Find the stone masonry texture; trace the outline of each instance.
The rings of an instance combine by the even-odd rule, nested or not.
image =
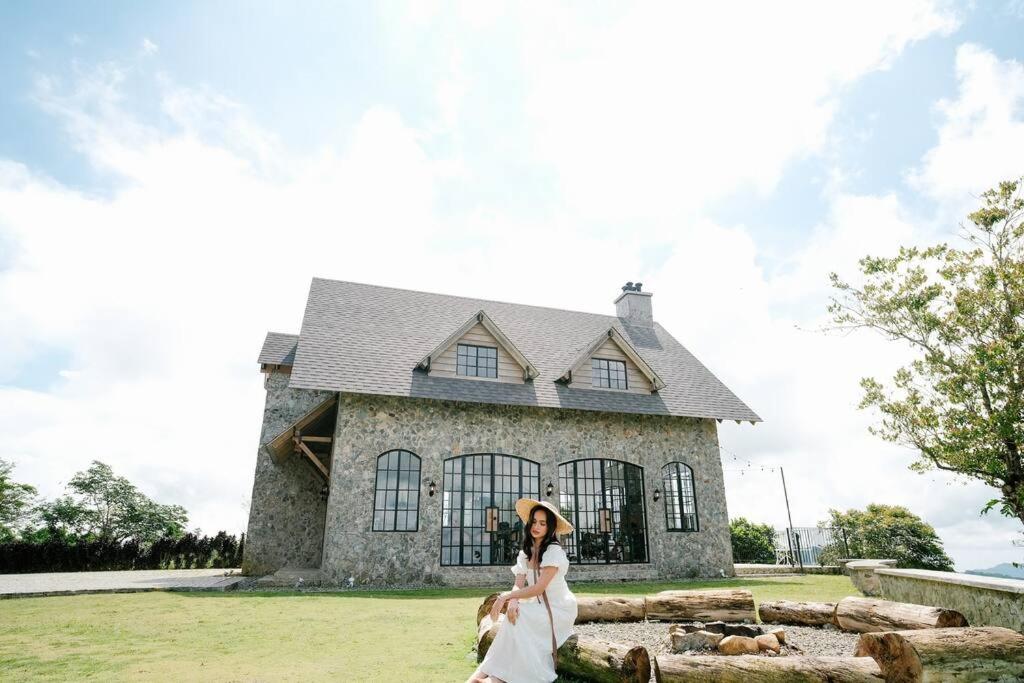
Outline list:
[[[266,404],[257,457],[249,521],[243,558],[243,573],[261,575],[286,567],[320,567],[326,503],[321,494],[324,483],[311,464],[291,455],[282,463],[275,462],[265,447],[276,435],[331,396],[330,392],[288,389],[288,373],[269,373],[266,379]]]
[[[287,375],[271,375],[268,381],[267,406],[257,463],[244,567],[247,573],[267,573],[283,567],[320,567],[325,582],[345,585],[350,577],[360,586],[482,585],[512,582],[508,566],[441,567],[440,562],[443,463],[448,457],[476,453],[502,453],[526,458],[540,464],[541,496],[558,504],[558,464],[583,458],[608,458],[642,466],[650,562],[644,564],[572,566],[569,579],[603,580],[733,576],[732,552],[715,420],[708,419],[480,404],[399,397],[341,394],[332,453],[330,493],[326,506],[320,499],[320,483],[306,463],[291,455],[285,463],[275,463],[262,447],[290,423],[328,397],[329,393],[286,389]],[[422,458],[418,532],[372,532],[376,456],[393,449],[407,449]],[[699,532],[667,532],[661,467],[671,461],[681,461],[693,468],[700,527]],[[437,495],[426,495],[431,480],[437,483]],[[551,497],[542,496],[549,480],[555,489]],[[654,489],[662,489],[662,500],[653,502]]]

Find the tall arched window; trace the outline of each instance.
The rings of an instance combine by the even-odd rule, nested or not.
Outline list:
[[[420,457],[406,450],[391,450],[378,456],[377,461],[373,523],[372,531],[418,531],[418,509],[420,485]]]
[[[514,563],[522,542],[523,524],[514,510],[514,503],[521,497],[540,498],[539,464],[516,456],[501,454],[485,453],[458,456],[445,460],[443,478],[441,565],[489,565]]]
[[[680,462],[672,462],[665,465],[662,470],[665,493],[665,507],[667,527],[668,531],[699,531],[699,527],[696,503],[693,472],[689,466]]]
[[[609,563],[648,563],[643,476],[642,467],[633,464],[610,459],[583,459],[560,464],[558,468],[560,491],[559,507],[562,514],[574,524],[575,529],[569,538],[562,540],[570,561],[586,564]]]

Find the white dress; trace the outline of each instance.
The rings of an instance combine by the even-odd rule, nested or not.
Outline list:
[[[551,622],[541,596],[519,601],[519,614],[515,623],[509,622],[504,614],[498,616],[499,629],[478,671],[497,677],[508,683],[550,683],[557,678],[552,659],[551,623],[553,623],[557,645],[561,646],[574,632],[573,628],[578,612],[576,598],[569,589],[565,579],[570,562],[560,544],[550,544],[541,558],[540,567],[556,566],[559,570],[546,589],[551,609]],[[524,552],[520,551],[512,572],[517,575],[526,574],[526,586],[534,585],[534,575]]]

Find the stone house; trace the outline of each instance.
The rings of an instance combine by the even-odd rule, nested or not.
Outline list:
[[[265,375],[266,399],[243,566],[245,573],[263,575],[282,569],[314,569],[325,582],[360,585],[487,584],[507,582],[524,532],[512,504],[523,495],[556,501],[577,530],[561,540],[574,566],[573,579],[653,579],[734,574],[717,428],[722,419],[756,422],[761,419],[652,318],[652,295],[630,282],[615,300],[615,315],[601,315],[314,278],[299,335],[268,333],[258,360]]]

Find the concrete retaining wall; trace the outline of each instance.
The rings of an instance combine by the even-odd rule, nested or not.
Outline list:
[[[910,569],[878,568],[874,571],[880,584],[883,597],[889,600],[934,606],[957,610],[966,616],[971,626],[1000,626],[1024,632],[1024,581],[949,572]]]

